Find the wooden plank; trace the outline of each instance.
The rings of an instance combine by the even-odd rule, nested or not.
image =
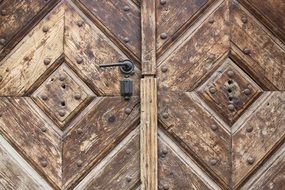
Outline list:
[[[155,1],[153,0],[143,0],[141,3],[141,38],[142,36],[141,43],[141,59],[142,75],[155,75],[156,73],[156,36],[155,38],[156,30],[156,17],[155,19],[156,12]]]
[[[228,188],[230,181],[230,147],[231,137],[228,131],[226,131],[223,123],[218,119],[216,115],[209,112],[201,99],[197,96],[195,92],[160,92],[158,108],[159,108],[158,116],[163,128],[173,137],[174,141],[182,147],[186,153],[190,156],[210,175],[214,178],[216,183],[223,188]]]
[[[191,0],[169,1],[165,1],[153,0],[157,2],[156,3],[157,16],[156,20],[156,29],[157,27],[156,36],[156,45],[158,50],[157,54],[159,56],[181,36],[195,21],[198,17],[202,15],[207,8],[215,1],[211,0]]]
[[[68,62],[75,71],[78,76],[99,95],[103,96],[108,95],[114,96],[115,95],[120,95],[120,80],[123,78],[119,68],[99,68],[98,64],[105,64],[119,61],[121,59],[129,59],[118,46],[114,43],[95,25],[71,3],[66,5],[65,16],[64,53],[68,59]],[[129,77],[134,80],[134,84],[139,84],[140,80],[140,70],[136,65],[134,72],[135,73]],[[133,94],[139,96],[139,85],[134,85]],[[105,1],[100,1],[100,3],[107,2]]]
[[[257,100],[255,109],[254,107],[251,111],[246,113],[240,121],[234,125],[240,126],[238,130],[233,134],[232,144],[233,150],[233,184],[235,188],[238,188],[255,169],[259,167],[262,162],[267,159],[270,155],[280,144],[284,142],[285,136],[285,92],[267,92]]]
[[[98,189],[115,190],[119,189],[130,190],[137,186],[140,182],[140,165],[139,167],[140,159],[139,128],[138,127],[133,131],[108,154],[88,175],[82,180],[78,186],[76,186],[75,190],[87,189],[88,190]]]
[[[129,0],[122,0],[118,1],[116,0],[102,1],[98,0],[94,1],[84,0],[80,0],[78,4],[83,10],[91,19],[107,36],[119,45],[121,49],[124,49],[126,54],[135,60],[139,62],[140,52],[140,42],[141,38],[140,33],[140,10],[138,9],[136,4]]]
[[[7,57],[0,62],[1,67],[0,68],[0,92],[1,96],[17,96],[24,95],[37,79],[46,71],[52,67],[56,67],[53,63],[63,52],[63,42],[64,20],[63,18],[64,10],[61,6],[55,9],[34,28],[14,49]]]
[[[18,98],[7,97],[9,98],[0,97],[0,131],[13,145],[25,159],[45,177],[54,188],[58,189],[61,187],[62,171],[62,160],[61,156],[62,152],[61,137],[53,128],[54,124],[43,115],[33,103],[31,99],[22,97]]]
[[[71,188],[75,186],[78,179],[81,178],[89,172],[92,167],[97,164],[133,129],[139,124],[139,98],[134,96],[128,101],[125,100],[121,97],[98,97],[92,102],[88,106],[75,120],[73,120],[62,140],[63,144],[63,188]]]
[[[33,1],[23,0],[22,1],[12,0],[2,1],[0,7],[1,12],[0,19],[1,26],[0,29],[0,37],[1,41],[0,48],[0,60],[2,60],[14,47],[42,18],[49,10],[57,4],[58,0],[52,0],[48,1],[44,0],[37,0]]]
[[[150,76],[144,76],[146,77],[141,79],[141,128],[140,139],[141,147],[140,145],[141,151],[141,163],[140,161],[141,167],[141,190],[156,190],[158,185],[157,178],[157,79]]]

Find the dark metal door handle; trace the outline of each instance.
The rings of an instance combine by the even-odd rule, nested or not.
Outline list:
[[[128,74],[132,73],[132,72],[134,69],[134,65],[132,61],[128,60],[122,60],[124,61],[120,61],[116,63],[102,64],[98,66],[101,67],[112,67],[119,66],[122,73],[124,74]]]

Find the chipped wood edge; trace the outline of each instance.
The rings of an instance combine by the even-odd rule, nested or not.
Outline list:
[[[140,144],[141,152],[140,150],[141,157],[140,155],[141,173],[141,190],[157,190],[158,183],[157,176],[158,171],[157,170],[157,79],[151,76],[149,76],[141,79],[141,117],[140,140]]]
[[[0,133],[0,146],[15,162],[19,164],[18,165],[33,181],[43,189],[47,190],[51,190],[53,189],[43,178],[43,177],[38,174],[27,162],[4,138]]]
[[[155,9],[156,11],[155,1],[151,0],[145,0],[141,1],[141,48],[142,46],[141,53],[141,59],[142,75],[155,75],[156,73],[156,26]]]

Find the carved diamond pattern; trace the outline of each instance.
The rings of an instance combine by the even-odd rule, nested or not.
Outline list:
[[[261,93],[261,88],[252,80],[231,60],[227,59],[221,67],[216,70],[212,76],[198,89],[198,94],[207,102],[210,107],[214,110],[231,126],[241,115],[254,101]]]
[[[40,108],[58,124],[61,129],[64,129],[64,125],[71,120],[71,118],[79,112],[92,98],[96,96],[85,84],[81,79],[79,79],[73,71],[68,67],[66,63],[61,64],[41,85],[33,94],[32,97]]]

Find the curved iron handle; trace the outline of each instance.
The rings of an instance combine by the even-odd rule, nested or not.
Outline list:
[[[124,74],[128,74],[132,73],[132,72],[134,69],[134,65],[132,61],[128,60],[122,60],[124,61],[120,61],[116,63],[102,64],[101,64],[98,66],[102,68],[107,67],[112,67],[119,66],[122,73]]]

